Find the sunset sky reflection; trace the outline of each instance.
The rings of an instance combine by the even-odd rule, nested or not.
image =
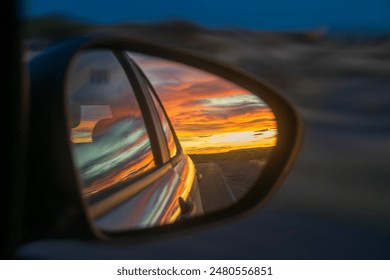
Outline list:
[[[197,153],[210,153],[227,152],[232,150],[275,146],[276,141],[277,129],[275,117],[272,111],[261,99],[242,88],[214,75],[185,65],[161,59],[137,54],[129,53],[150,80],[159,96],[165,108],[183,148],[188,154]]]

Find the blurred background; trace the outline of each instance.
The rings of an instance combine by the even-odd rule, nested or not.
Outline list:
[[[300,227],[316,236],[321,229],[315,221],[326,221],[338,226],[368,231],[370,235],[335,237],[335,246],[342,247],[351,237],[355,247],[363,250],[362,257],[390,257],[390,15],[390,0],[341,1],[337,0],[257,1],[246,0],[236,1],[178,1],[122,1],[118,0],[96,1],[24,0],[20,6],[26,60],[55,42],[71,36],[94,32],[109,32],[164,43],[189,50],[229,63],[254,74],[276,89],[293,104],[303,118],[305,129],[301,150],[289,176],[263,212],[274,217],[277,224],[288,220],[290,238],[300,234],[295,231]],[[245,229],[245,235],[261,228],[262,214],[258,214]],[[280,237],[275,233],[276,242],[287,245],[289,236]],[[349,256],[334,248],[338,253],[328,252],[328,257]],[[304,256],[316,256],[309,247],[303,247]],[[286,256],[277,251],[264,256]],[[248,249],[248,256],[259,256]]]

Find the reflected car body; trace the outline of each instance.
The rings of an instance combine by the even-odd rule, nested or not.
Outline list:
[[[161,176],[136,195],[132,196],[119,206],[103,215],[98,217],[95,221],[98,227],[107,231],[114,231],[123,230],[123,228],[142,228],[173,223],[184,216],[199,215],[203,212],[201,205],[194,165],[191,159],[186,155],[182,153],[181,158],[173,168],[169,166],[160,172]],[[180,198],[188,202],[189,201],[193,205],[191,213],[183,214],[183,210],[180,205]],[[92,212],[95,212],[98,206],[92,205]],[[121,194],[126,197],[126,193]]]
[[[98,228],[105,231],[117,231],[128,229],[145,228],[172,223],[179,219],[202,214],[203,208],[200,199],[195,166],[190,157],[184,153],[159,99],[147,78],[127,54],[105,50],[94,50],[77,54],[69,71],[68,97],[69,95],[68,110],[70,120],[72,149],[75,167],[83,184],[82,193],[87,202],[90,216],[94,219]]]

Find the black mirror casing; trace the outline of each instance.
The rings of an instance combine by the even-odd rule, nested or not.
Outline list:
[[[25,233],[24,240],[30,240],[40,238],[75,238],[86,239],[126,237],[128,241],[143,240],[180,232],[186,229],[192,229],[218,222],[226,221],[262,207],[273,193],[289,169],[298,149],[302,125],[299,117],[291,105],[271,88],[256,78],[239,70],[185,51],[141,41],[121,38],[83,37],[67,41],[51,48],[30,61],[30,109],[28,138],[27,183],[24,195],[23,224],[21,231]],[[255,186],[236,204],[228,208],[199,217],[160,227],[112,234],[103,233],[96,229],[88,216],[85,203],[81,196],[81,183],[73,163],[70,142],[70,132],[67,115],[66,98],[67,71],[74,55],[79,51],[90,48],[124,49],[163,58],[189,65],[222,77],[260,96],[273,109],[278,125],[278,139],[270,159]]]
[[[67,68],[74,54],[85,39],[70,41],[48,50],[31,61],[29,66],[30,80],[30,107],[28,141],[27,179],[28,185],[25,190],[23,232],[27,233],[26,240],[51,236],[57,237],[84,238],[95,236],[97,232],[92,233],[93,230],[86,215],[78,187],[79,183],[73,165],[73,161],[69,149],[69,145],[64,92],[66,81]]]

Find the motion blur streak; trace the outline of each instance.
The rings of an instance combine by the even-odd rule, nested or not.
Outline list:
[[[148,136],[146,131],[140,122],[133,118],[129,118],[116,122],[111,126],[106,128],[106,133],[102,134],[92,143],[75,144],[73,149],[76,165],[80,171],[80,176],[84,182],[85,188],[83,191],[84,195],[89,195],[130,179],[135,177],[149,170],[155,166]]]

